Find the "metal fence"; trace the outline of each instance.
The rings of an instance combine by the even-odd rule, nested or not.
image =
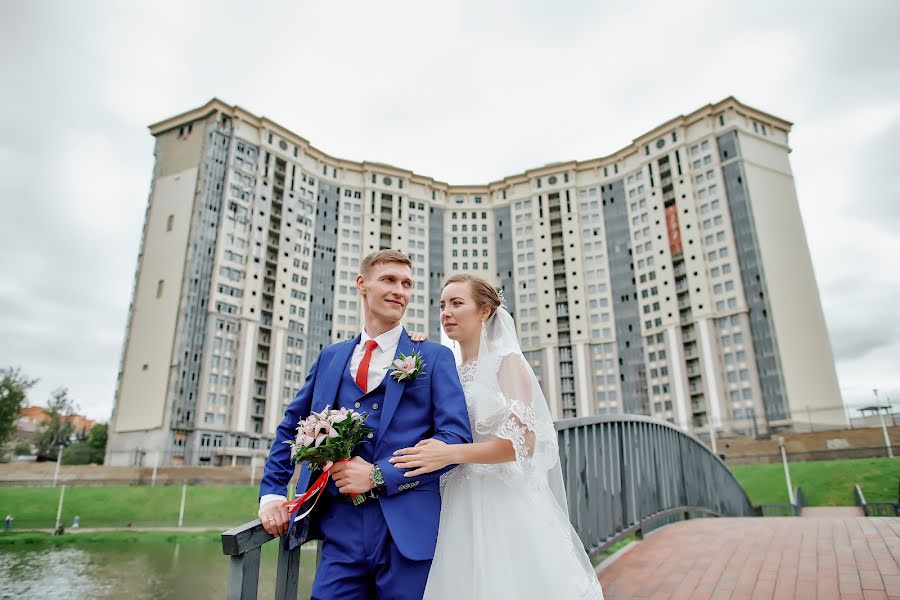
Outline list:
[[[787,452],[787,459],[791,462],[805,462],[860,459],[869,458],[885,458],[889,456],[887,446],[868,446],[866,447],[846,448],[823,450],[814,450]],[[726,462],[731,465],[765,464],[780,463],[782,458],[780,453],[765,453],[763,454],[739,454],[726,456]],[[900,456],[900,445],[891,445],[894,456]]]
[[[663,421],[640,416],[590,417],[557,422],[561,462],[568,495],[570,519],[589,554],[594,557],[624,537],[634,534],[638,536],[662,523],[698,515],[731,516],[753,516],[755,512],[745,493],[724,463],[696,438]],[[272,539],[258,519],[222,533],[223,553],[231,557],[227,597],[236,600],[257,598],[261,546]],[[276,579],[276,600],[296,600],[301,549],[289,551],[280,545]]]

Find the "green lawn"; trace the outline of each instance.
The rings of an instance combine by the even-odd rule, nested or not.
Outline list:
[[[74,515],[80,516],[80,527],[125,527],[130,523],[136,527],[177,527],[182,486],[135,486],[73,487],[65,489],[62,523],[70,528]],[[258,506],[258,488],[254,486],[188,486],[185,505],[184,526],[196,527],[201,526],[231,527],[255,519]],[[14,528],[39,528],[54,527],[61,488],[22,488],[0,487],[0,516],[14,515]]]
[[[854,506],[853,485],[860,484],[867,501],[897,501],[898,481],[900,474],[900,459],[877,458],[871,459],[844,460],[790,463],[789,467],[794,488],[801,486],[809,506]],[[735,465],[730,468],[754,505],[765,504],[788,503],[788,498],[783,466],[779,463],[759,465]]]
[[[133,527],[177,527],[181,486],[111,486],[107,487],[66,487],[62,521],[68,529],[75,515],[79,515],[81,528],[126,527],[130,522]],[[790,467],[794,485],[802,487],[810,506],[853,505],[852,487],[854,483],[860,484],[868,501],[896,501],[900,462],[900,458],[793,463]],[[255,519],[258,489],[254,486],[188,486],[184,525],[190,527],[228,528]],[[14,528],[52,528],[55,522],[60,489],[1,487],[0,492],[0,516],[10,513],[15,517]],[[754,504],[787,503],[787,497],[782,466],[778,464],[734,466],[732,470]]]

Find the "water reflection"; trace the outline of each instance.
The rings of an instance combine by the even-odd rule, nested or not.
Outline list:
[[[181,541],[176,542],[140,542],[84,543],[54,547],[43,545],[16,545],[0,546],[0,598],[39,598],[43,600],[82,598],[89,599],[129,598],[129,600],[190,598],[195,599],[224,598],[230,559],[222,555],[219,543],[215,541]],[[263,546],[259,586],[259,598],[273,597],[277,548],[273,542]],[[316,550],[303,550],[299,598],[308,598]]]

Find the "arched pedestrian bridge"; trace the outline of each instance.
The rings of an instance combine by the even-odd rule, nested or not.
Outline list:
[[[753,506],[727,466],[696,438],[663,421],[645,417],[623,416],[591,417],[557,422],[561,460],[568,493],[570,519],[593,559],[619,541],[632,535],[641,540],[601,567],[600,577],[607,599],[656,598],[748,598],[900,598],[900,518],[871,518],[828,514],[812,517],[764,517],[762,508]],[[260,546],[272,539],[257,520],[223,533],[223,550],[232,560],[227,597],[237,599],[256,598],[257,578],[274,576],[259,573]],[[297,599],[300,553],[281,550],[276,575],[276,599]],[[789,515],[800,511],[795,507],[787,507]]]

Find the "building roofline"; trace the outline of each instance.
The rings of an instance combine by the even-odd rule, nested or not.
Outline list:
[[[729,96],[718,102],[708,104],[694,111],[671,118],[635,139],[628,145],[606,156],[587,159],[555,162],[536,167],[486,183],[476,184],[450,184],[397,166],[375,161],[356,161],[335,157],[315,147],[306,139],[267,117],[257,115],[237,105],[230,105],[215,97],[204,105],[149,125],[150,133],[155,136],[180,126],[209,116],[214,113],[219,112],[244,121],[264,130],[272,131],[301,148],[303,152],[342,169],[363,172],[377,171],[383,173],[406,178],[411,182],[439,188],[446,192],[469,193],[488,192],[528,181],[532,178],[559,172],[561,170],[589,170],[611,165],[640,151],[642,147],[673,129],[689,126],[699,121],[715,117],[728,111],[732,111],[744,116],[766,121],[772,126],[789,133],[794,123],[742,103],[733,96]]]

